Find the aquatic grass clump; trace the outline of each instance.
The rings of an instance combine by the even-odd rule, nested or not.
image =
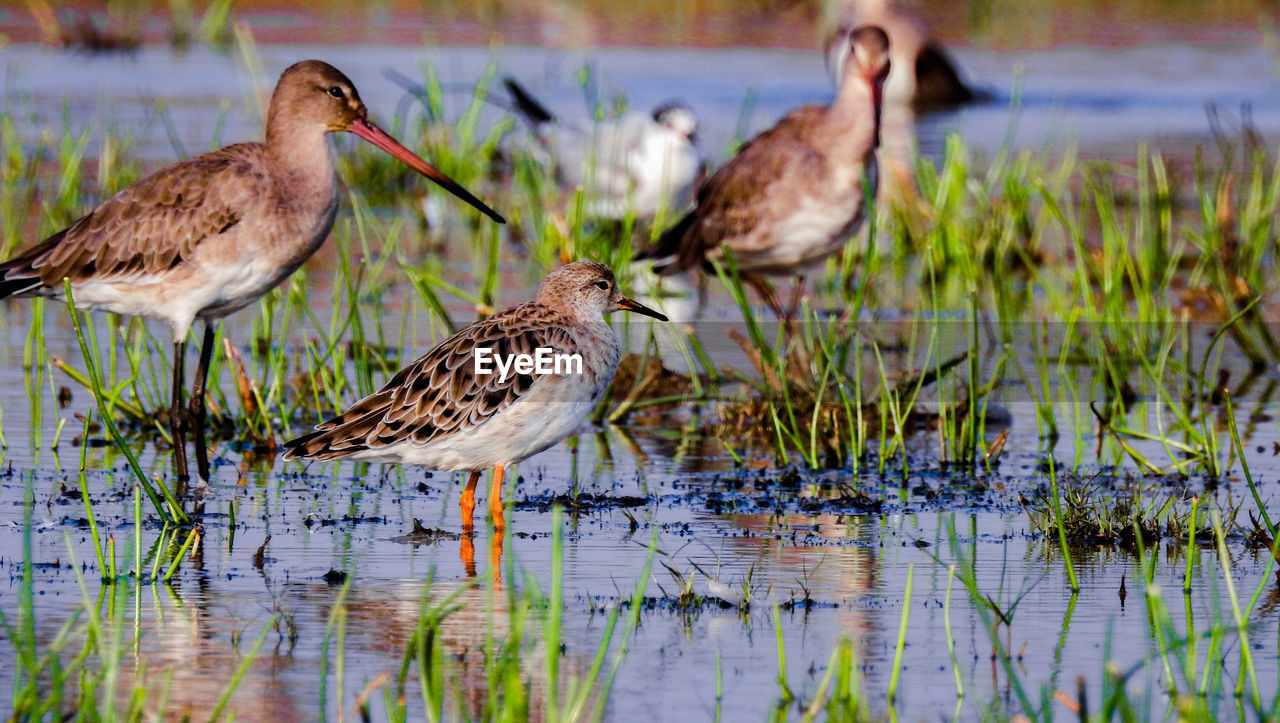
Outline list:
[[[828,328],[810,316],[774,335],[759,334],[731,268],[720,277],[746,320],[750,332],[741,343],[758,376],[749,399],[761,408],[749,416],[771,442],[780,463],[797,452],[810,467],[817,461],[802,420],[810,417],[787,404],[823,395],[833,403],[845,389],[862,393],[861,428],[881,433],[856,435],[833,461],[877,453],[882,465],[898,453],[906,420],[934,416],[940,461],[968,464],[998,456],[988,420],[1001,417],[1001,399],[1031,398],[1040,439],[1051,444],[1067,428],[1078,451],[1074,464],[1131,464],[1146,473],[1223,473],[1224,428],[1214,421],[1218,402],[1232,377],[1224,365],[1241,353],[1253,369],[1279,358],[1256,306],[1275,282],[1267,238],[1280,197],[1277,170],[1261,153],[1237,167],[1227,160],[1192,179],[1177,178],[1161,155],[1140,147],[1132,165],[1080,161],[1074,149],[1055,159],[1029,153],[999,153],[991,164],[978,170],[961,140],[951,137],[941,164],[918,161],[918,192],[906,208],[881,204],[878,222],[813,284],[822,293],[840,298],[847,306],[816,318],[871,329],[858,336],[848,330],[837,348],[842,367],[826,367],[820,353]],[[917,374],[903,373],[901,356],[888,363],[872,309],[911,308],[905,358]],[[937,394],[906,394],[892,382],[895,375],[921,380],[930,367]],[[1090,456],[1084,437],[1091,419],[1103,430],[1103,444]],[[1169,462],[1153,461],[1136,440],[1156,442],[1169,453]],[[1220,262],[1237,256],[1250,277],[1226,272]],[[1207,323],[1217,330],[1206,348],[1199,333]],[[825,298],[814,294],[813,307],[822,310]]]
[[[795,454],[810,468],[851,466],[856,470],[873,456],[878,472],[895,463],[907,474],[907,440],[923,430],[937,430],[943,442],[942,461],[952,464],[974,464],[977,450],[974,419],[980,419],[994,384],[980,385],[955,382],[952,387],[960,390],[955,398],[947,399],[940,389],[960,371],[975,371],[966,361],[980,353],[976,347],[942,350],[937,325],[920,318],[882,324],[859,319],[856,307],[839,314],[824,314],[806,305],[800,319],[766,323],[758,321],[729,253],[720,273],[744,317],[747,335],[728,329],[755,373],[729,372],[747,394],[720,406],[726,429],[755,430],[764,437],[782,466]],[[922,404],[925,397],[937,403],[929,408]],[[962,434],[971,439],[966,446],[958,442]],[[925,394],[925,389],[939,388],[938,394]]]
[[[1189,537],[1217,553],[1217,569],[1223,576],[1224,597],[1211,579],[1197,578],[1199,584],[1214,590],[1210,620],[1198,620],[1191,602],[1190,576],[1184,591],[1184,619],[1176,617],[1155,577],[1161,547],[1136,529],[1132,538],[1141,573],[1136,592],[1145,614],[1141,616],[1147,648],[1137,653],[1138,661],[1122,668],[1113,656],[1135,657],[1135,651],[1116,651],[1111,633],[1103,640],[1099,671],[1089,676],[1101,684],[1092,690],[1083,675],[1077,679],[1074,695],[1055,687],[1052,681],[1042,684],[1036,697],[1010,644],[1016,620],[1012,613],[1026,593],[1021,593],[1010,605],[1001,603],[979,587],[976,559],[956,534],[954,520],[948,523],[953,573],[964,583],[979,614],[990,631],[993,663],[1005,673],[1013,696],[1004,698],[1012,707],[999,707],[995,717],[1003,720],[1018,713],[1035,720],[1051,715],[1059,704],[1082,718],[1094,719],[1090,712],[1098,710],[1098,719],[1148,720],[1173,713],[1188,720],[1213,720],[1227,711],[1266,719],[1280,709],[1280,690],[1263,693],[1249,642],[1254,624],[1249,621],[1271,581],[1269,573],[1277,563],[1270,555],[1258,585],[1246,601],[1236,590],[1223,520],[1216,510],[1204,514],[1193,502]],[[1073,587],[1059,638],[1061,644],[1069,639],[1079,589]],[[1195,520],[1202,515],[1208,523],[1207,536],[1196,532]],[[1192,570],[1196,544],[1189,544],[1188,576]],[[1124,605],[1125,591],[1122,577],[1119,602]],[[1007,627],[1006,636],[998,635],[1000,627]]]
[[[146,493],[157,515],[167,523],[184,524],[188,522],[188,517],[165,484],[157,478],[156,484],[164,495],[163,502],[132,452],[115,426],[113,413],[111,409],[111,400],[104,392],[94,360],[98,355],[91,353],[75,304],[70,279],[64,279],[64,293],[85,363],[88,369],[88,378],[102,419],[114,443],[125,456],[136,479]],[[96,347],[96,336],[93,332],[92,321],[86,318],[87,336]]]
[[[1141,540],[1149,544],[1162,540],[1177,542],[1186,540],[1187,530],[1195,526],[1193,496],[1186,498],[1179,492],[1168,492],[1163,480],[1150,481],[1125,475],[1117,479],[1098,476],[1091,479],[1081,478],[1069,472],[1060,472],[1061,503],[1055,507],[1049,494],[1042,491],[1023,503],[1034,530],[1050,538],[1058,539],[1058,526],[1063,528],[1065,541],[1072,546],[1090,547],[1116,545],[1133,551]],[[1226,509],[1225,525],[1230,529],[1235,528],[1239,507]],[[1185,480],[1174,480],[1175,484],[1186,484]]]
[[[144,633],[139,626],[143,595],[149,591],[158,605],[160,591],[179,599],[170,582],[176,569],[200,537],[200,527],[189,530],[181,547],[171,548],[181,529],[168,524],[144,556],[141,485],[133,485],[133,544],[118,547],[112,534],[103,546],[91,499],[82,472],[80,489],[92,536],[100,584],[94,595],[84,573],[93,566],[79,562],[70,534],[62,533],[68,564],[54,567],[72,573],[80,598],[72,613],[48,636],[47,622],[36,603],[37,576],[32,544],[35,474],[25,475],[23,496],[21,576],[16,579],[16,621],[0,612],[0,626],[12,647],[14,664],[11,717],[17,720],[65,719],[76,716],[89,720],[142,720],[147,715],[167,716],[173,673],[160,674],[136,653]],[[268,631],[272,629],[274,618],[265,625],[251,649],[241,651],[241,659],[213,705],[211,720],[216,719],[255,659]],[[168,573],[160,574],[163,562],[169,561]]]

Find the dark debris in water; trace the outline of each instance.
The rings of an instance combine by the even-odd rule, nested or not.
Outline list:
[[[842,606],[838,602],[824,601],[816,600],[810,597],[789,599],[779,604],[779,609],[786,612],[798,610],[803,611],[807,611],[815,609],[838,609]]]
[[[589,512],[613,509],[621,509],[639,507],[649,504],[650,500],[646,497],[623,495],[616,496],[587,492],[575,494],[567,493],[558,494],[547,493],[532,497],[527,497],[515,503],[515,509],[545,512],[558,505],[570,512]]]
[[[338,518],[320,518],[309,514],[304,520],[303,525],[309,529],[314,526],[318,525],[322,527],[327,526],[331,526],[346,523],[354,524],[365,523],[373,523],[384,524],[388,521],[386,517],[373,515],[369,516],[355,515],[348,514]]]
[[[881,512],[883,507],[883,500],[873,498],[860,493],[852,495],[844,494],[839,497],[827,499],[815,498],[801,498],[796,502],[800,510],[806,513],[836,513],[875,514]]]
[[[461,538],[460,534],[436,528],[426,528],[416,517],[413,521],[413,530],[409,533],[391,538],[393,542],[417,545],[432,544],[442,541],[455,541]]]
[[[727,610],[737,608],[733,604],[717,597],[712,596],[690,595],[692,596],[668,597],[645,596],[640,600],[640,609],[645,612],[662,611],[671,611],[685,613],[711,609]],[[631,599],[623,599],[620,604],[625,608],[629,608],[631,604]]]
[[[689,594],[677,596],[644,596],[640,602],[640,609],[645,612],[667,611],[685,614],[719,610],[745,610],[755,603],[737,603],[725,600],[714,595]],[[789,599],[778,603],[779,609],[785,612],[819,609],[840,609],[840,603],[832,601],[821,601],[808,597]],[[617,602],[624,608],[630,608],[631,599],[622,599]]]
[[[257,549],[253,556],[252,561],[253,567],[260,570],[264,567],[266,560],[265,553],[267,545],[270,541],[272,535],[268,534],[261,545]]]

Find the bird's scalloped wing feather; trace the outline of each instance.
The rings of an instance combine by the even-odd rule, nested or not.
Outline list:
[[[343,414],[317,425],[316,432],[288,443],[288,457],[313,457],[331,459],[404,441],[425,445],[482,425],[528,393],[541,378],[540,374],[511,374],[503,381],[496,371],[482,375],[475,373],[475,349],[489,347],[495,355],[532,354],[541,346],[562,354],[572,351],[573,341],[567,331],[553,323],[546,307],[531,302],[466,327],[399,372],[378,391],[356,403]]]

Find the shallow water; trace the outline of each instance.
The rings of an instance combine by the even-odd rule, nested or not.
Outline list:
[[[671,566],[690,573],[692,561],[733,588],[752,571],[757,603],[812,598],[813,608],[782,613],[789,677],[797,693],[812,692],[838,637],[853,636],[870,691],[882,691],[889,681],[901,607],[910,604],[911,621],[902,671],[908,684],[896,708],[905,718],[933,717],[955,705],[953,674],[943,641],[946,565],[954,557],[946,527],[955,524],[962,554],[976,560],[980,589],[1007,604],[1019,598],[1008,637],[1022,677],[1073,691],[1078,674],[1099,691],[1103,646],[1122,669],[1140,662],[1147,649],[1137,563],[1106,548],[1078,562],[1083,592],[1073,601],[1061,565],[1049,544],[1027,539],[1025,518],[1005,492],[971,495],[941,511],[917,493],[889,490],[881,515],[806,513],[795,510],[794,489],[739,490],[726,496],[764,504],[759,512],[711,514],[704,509],[707,492],[753,478],[756,472],[695,476],[666,474],[661,463],[639,473],[615,444],[609,463],[585,439],[575,462],[593,475],[583,491],[652,496],[653,501],[629,511],[643,522],[634,533],[618,510],[587,514],[567,524],[565,552],[566,668],[585,668],[601,633],[605,611],[638,580],[652,528]],[[433,594],[442,595],[467,578],[457,540],[418,546],[392,541],[418,517],[428,526],[456,530],[456,483],[414,470],[352,477],[350,465],[296,476],[222,468],[204,498],[206,536],[199,564],[185,566],[172,587],[141,588],[142,600],[120,599],[116,613],[130,630],[136,615],[146,631],[140,646],[154,668],[173,666],[175,708],[201,710],[219,693],[234,654],[227,648],[235,632],[252,641],[274,608],[291,614],[298,634],[296,646],[270,632],[263,653],[233,699],[240,713],[307,718],[315,715],[322,638],[338,588],[322,579],[329,568],[351,570],[345,692],[347,702],[380,671],[394,671],[415,621],[424,578],[434,576]],[[716,658],[724,674],[723,716],[755,717],[778,697],[774,628],[767,604],[757,604],[747,613],[713,607],[686,616],[661,607],[645,614],[608,705],[619,717],[661,701],[655,713],[662,720],[709,718],[714,708]],[[559,449],[524,465],[507,538],[506,559],[545,586],[549,579],[548,514],[523,508],[520,499],[565,492],[572,459]],[[56,472],[10,474],[0,492],[15,503],[30,482],[36,497],[33,563],[69,562],[63,534],[69,535],[78,561],[93,560],[79,505],[56,495]],[[951,612],[959,666],[971,706],[1006,695],[1006,677],[990,659],[991,639],[977,610],[958,583]],[[35,570],[38,632],[48,640],[81,598],[71,570]],[[1187,599],[1199,624],[1226,618],[1218,560],[1205,548],[1195,566],[1202,582]],[[0,603],[8,616],[14,608],[21,548],[22,505],[10,504],[0,516],[0,540],[11,582]],[[466,596],[475,607],[445,623],[446,647],[457,655],[483,641],[483,589]],[[1275,677],[1274,604],[1267,602],[1252,621],[1259,628],[1253,651],[1264,681]],[[1173,608],[1180,609],[1181,557],[1162,554],[1155,578]],[[1230,569],[1238,589],[1252,591],[1266,567],[1260,555],[1234,552]],[[90,490],[116,489],[128,475],[90,472]],[[266,534],[272,535],[263,571],[253,570],[249,559]],[[96,499],[95,512],[106,521],[124,512],[108,500]],[[675,584],[661,571],[647,589],[654,596]],[[1120,574],[1127,572],[1131,594],[1127,608],[1118,595]],[[909,603],[902,598],[907,570],[914,564],[914,590]],[[480,534],[479,574],[486,574],[487,533]],[[817,493],[845,475],[804,485]],[[107,523],[107,530],[129,539],[128,526]],[[960,480],[939,476],[925,485],[953,486]],[[234,545],[226,512],[236,506]],[[1134,686],[1154,684],[1140,676]]]
[[[700,118],[701,152],[713,162],[723,158],[737,131],[747,97],[751,98],[743,130],[752,135],[797,106],[828,101],[833,93],[820,57],[814,52],[755,48],[718,50],[608,48],[574,51],[527,47],[422,49],[417,47],[288,45],[260,47],[264,76],[251,77],[233,57],[198,47],[182,54],[150,46],[128,55],[90,56],[59,52],[40,45],[15,43],[0,48],[0,109],[27,120],[17,128],[29,143],[41,127],[59,128],[64,118],[72,132],[110,130],[135,136],[132,153],[161,162],[235,140],[261,137],[261,108],[279,70],[297,60],[315,56],[335,64],[353,79],[374,116],[389,126],[393,116],[421,110],[402,88],[383,75],[388,68],[416,80],[430,64],[446,88],[450,121],[463,111],[488,63],[495,63],[498,77],[514,74],[564,119],[586,121],[596,97],[608,105],[623,96],[629,108],[644,111],[675,97],[690,103]],[[972,83],[993,95],[989,102],[921,118],[919,133],[922,152],[939,156],[946,134],[957,131],[973,150],[993,154],[1010,141],[1018,148],[1060,147],[1075,141],[1087,155],[1130,154],[1138,141],[1150,141],[1172,153],[1187,153],[1186,141],[1208,139],[1207,103],[1222,109],[1228,130],[1238,130],[1243,107],[1250,109],[1253,126],[1266,136],[1280,135],[1280,103],[1273,56],[1260,44],[1187,45],[1167,44],[1121,49],[1073,48],[1015,51],[958,50],[955,57]],[[496,86],[482,126],[503,118],[507,97]],[[586,65],[600,82],[589,96],[572,78]],[[181,154],[155,110],[161,98]]]
[[[802,700],[813,693],[838,638],[852,636],[873,701],[888,687],[901,612],[911,612],[897,713],[908,719],[948,716],[958,703],[943,627],[948,564],[961,557],[977,561],[978,589],[1005,608],[1018,601],[1003,637],[1034,700],[1040,689],[1075,691],[1077,675],[1096,696],[1107,658],[1127,670],[1150,654],[1139,563],[1113,546],[1100,546],[1079,559],[1082,593],[1072,598],[1057,546],[1032,533],[1019,499],[1047,483],[1037,467],[1049,453],[1086,475],[1113,471],[1091,456],[1093,419],[1067,430],[1053,449],[1042,449],[1028,400],[1003,397],[1010,443],[997,471],[958,475],[937,465],[936,439],[921,433],[909,478],[846,469],[791,478],[744,442],[745,462],[737,466],[719,441],[685,422],[714,418],[715,410],[682,408],[621,427],[592,428],[521,465],[501,550],[503,589],[550,582],[550,498],[574,492],[641,499],[637,507],[608,506],[571,517],[565,524],[565,669],[582,672],[591,663],[608,608],[627,596],[641,575],[651,534],[669,566],[687,574],[700,567],[696,590],[732,598],[747,583],[754,601],[747,613],[714,604],[687,614],[659,601],[644,612],[608,704],[614,719],[642,710],[659,720],[758,718],[780,698],[771,603],[813,600],[780,613],[789,683]],[[476,576],[485,580],[497,562],[492,531],[479,532],[472,552],[457,538],[417,546],[397,541],[419,518],[426,527],[457,532],[460,479],[423,470],[256,461],[223,446],[209,488],[198,495],[205,535],[199,559],[184,564],[173,585],[124,589],[113,611],[131,642],[136,620],[148,665],[174,671],[172,709],[205,712],[243,649],[277,609],[293,618],[296,644],[272,633],[231,703],[240,717],[313,718],[320,709],[324,630],[340,587],[324,580],[331,568],[352,574],[343,687],[331,681],[325,707],[332,716],[381,671],[396,672],[429,576],[436,599]],[[27,144],[67,112],[69,128],[134,132],[134,152],[159,163],[177,155],[154,111],[159,97],[186,154],[213,145],[219,106],[229,100],[221,141],[257,136],[250,96],[291,60],[318,55],[346,70],[380,119],[408,111],[402,92],[381,74],[389,66],[418,78],[419,63],[432,62],[462,107],[486,62],[520,74],[555,107],[587,108],[571,74],[587,60],[604,79],[605,97],[624,91],[632,107],[646,108],[673,95],[696,100],[708,157],[723,156],[749,90],[755,93],[748,127],[761,128],[794,105],[828,99],[831,89],[815,53],[778,50],[501,50],[314,46],[261,47],[268,78],[249,78],[229,57],[198,49],[179,56],[146,47],[135,56],[89,58],[16,43],[0,49],[1,93]],[[1280,135],[1272,60],[1260,47],[1168,45],[1125,50],[959,51],[961,65],[996,101],[922,121],[921,147],[936,155],[947,131],[958,130],[971,147],[993,155],[1006,141],[1033,147],[1075,139],[1087,154],[1106,155],[1147,140],[1174,153],[1207,136],[1206,101],[1233,111],[1248,103],[1259,131]],[[0,319],[0,398],[7,446],[0,486],[0,556],[11,583],[0,587],[0,611],[13,620],[19,602],[24,526],[30,508],[37,633],[49,641],[82,600],[70,559],[96,574],[81,502],[61,489],[76,489],[80,449],[74,442],[91,399],[78,388],[65,409],[53,397],[63,377],[38,376],[34,394],[22,369],[30,302],[7,303]],[[993,661],[983,608],[956,582],[951,613],[959,671],[966,687],[960,715],[973,719],[990,703],[1018,710],[1004,669]],[[120,541],[132,539],[129,475],[120,456],[89,448],[87,480],[96,515]],[[1276,492],[1274,372],[1269,372],[1236,413],[1247,420],[1243,442],[1266,499]],[[1205,546],[1194,563],[1197,583],[1184,603],[1197,627],[1229,618],[1219,559]],[[1276,601],[1269,590],[1254,617],[1250,641],[1266,700],[1277,695]],[[446,621],[446,647],[457,656],[478,655],[490,602],[483,586],[464,594],[469,607]],[[1228,572],[1245,595],[1266,581],[1266,558],[1232,539]],[[1179,612],[1185,548],[1171,544],[1157,555],[1153,582]],[[50,305],[46,342],[51,354],[78,361],[79,352],[60,306]],[[701,329],[719,360],[744,366],[715,322]],[[660,566],[646,582],[646,594],[666,600],[678,585]],[[1130,682],[1134,690],[1159,690],[1159,667],[1150,663]],[[145,469],[167,475],[169,455],[140,445]],[[504,303],[525,297],[530,275],[511,270]],[[230,338],[247,344],[249,311],[228,324]],[[1203,493],[1220,502],[1247,496],[1240,484]],[[852,489],[883,502],[873,512],[847,493]],[[258,571],[250,560],[267,535],[266,564]],[[14,670],[0,663],[0,690],[10,691]],[[1159,456],[1159,443],[1133,443],[1141,452]],[[1167,493],[1201,492],[1202,479]],[[723,696],[715,700],[717,663],[723,673]],[[148,546],[160,535],[153,523],[142,536]],[[1123,574],[1128,582],[1128,607],[1118,594]],[[483,688],[479,678],[466,681],[467,696]],[[1239,380],[1244,361],[1227,359]],[[914,592],[903,597],[912,568]]]
[[[644,613],[609,699],[610,718],[645,710],[661,721],[713,718],[717,660],[723,677],[722,719],[754,719],[780,699],[772,603],[780,604],[789,686],[803,701],[813,694],[839,637],[854,639],[867,688],[877,701],[889,684],[902,608],[910,612],[897,714],[911,720],[949,714],[958,705],[944,630],[948,563],[974,560],[979,591],[1013,610],[1011,626],[1000,633],[1033,700],[1041,685],[1075,694],[1078,675],[1097,696],[1104,657],[1128,671],[1150,654],[1138,560],[1110,545],[1076,551],[1082,591],[1073,599],[1056,544],[1034,535],[1018,498],[1046,483],[1030,405],[1012,398],[1010,446],[996,471],[956,474],[930,463],[933,434],[918,435],[910,477],[843,470],[792,476],[744,446],[744,465],[733,464],[718,441],[681,425],[691,409],[619,427],[595,428],[521,464],[500,553],[490,530],[478,533],[471,551],[456,537],[417,546],[397,540],[419,520],[428,528],[457,532],[461,477],[393,467],[262,462],[222,446],[210,486],[192,498],[205,533],[199,557],[184,564],[171,586],[118,586],[120,599],[97,603],[131,646],[136,623],[143,632],[137,645],[153,672],[174,671],[170,710],[208,710],[238,659],[232,639],[243,653],[275,610],[290,616],[297,640],[272,632],[232,701],[232,709],[248,717],[313,718],[321,704],[317,684],[324,660],[329,664],[328,712],[338,714],[333,652],[323,653],[326,624],[340,587],[324,577],[333,568],[351,573],[342,691],[345,708],[378,672],[396,673],[429,577],[435,601],[471,579],[485,580],[500,563],[503,590],[549,585],[551,564],[549,500],[566,494],[601,495],[616,502],[568,516],[564,529],[565,671],[589,668],[609,609],[628,596],[642,573],[651,534],[670,567],[697,576],[696,592],[734,599],[746,586],[753,602],[748,612],[712,604],[684,613],[674,607],[677,582],[659,565],[645,587],[655,601]],[[45,419],[34,441],[27,436],[30,402],[20,371],[24,317],[13,303],[4,324],[11,343],[0,355],[9,383],[0,386],[8,448],[0,493],[0,554],[11,583],[0,589],[0,611],[13,620],[19,602],[26,494],[30,494],[37,634],[48,642],[81,600],[66,540],[91,581],[97,573],[81,501],[62,488],[77,489],[80,447],[73,443],[91,399],[78,389],[67,409],[58,409],[48,388],[37,403]],[[1004,667],[993,661],[988,621],[957,580],[949,613],[966,696],[959,710],[969,719],[990,703],[1018,708]],[[1220,564],[1211,547],[1199,548],[1192,593],[1180,599],[1186,548],[1171,541],[1155,558],[1154,581],[1184,626],[1184,608],[1201,628],[1230,618]],[[115,534],[124,569],[132,557],[131,478],[119,455],[96,446],[87,450],[87,484],[104,534]],[[444,623],[445,649],[462,660],[480,654],[490,599],[483,584],[463,596],[468,607]],[[1267,698],[1278,666],[1276,594],[1267,591],[1253,618],[1251,646]],[[1261,421],[1242,432],[1265,496],[1275,493],[1274,422]],[[1230,542],[1230,575],[1243,596],[1269,580],[1265,556]],[[1082,472],[1096,471],[1089,428],[1078,438],[1069,433],[1053,450],[1063,464],[1083,456]],[[64,317],[54,316],[45,342],[51,354],[77,358]],[[1238,405],[1240,419],[1268,420],[1280,412],[1272,402]],[[144,469],[168,476],[169,457],[140,445]],[[1159,666],[1147,664],[1131,682],[1134,690],[1158,690]],[[1228,484],[1202,496],[1220,503],[1248,496],[1242,486]],[[476,706],[485,683],[473,674],[463,685]],[[258,571],[250,561],[267,534],[266,564]],[[501,629],[508,603],[499,592],[494,610]],[[54,455],[55,418],[69,425]],[[1203,483],[1169,481],[1172,496]],[[142,544],[153,545],[160,530],[148,522]],[[1135,443],[1145,453],[1158,458],[1160,445]],[[1118,597],[1121,575],[1127,576],[1128,602]],[[913,565],[914,587],[909,601],[903,593]],[[0,690],[14,672],[0,667]]]

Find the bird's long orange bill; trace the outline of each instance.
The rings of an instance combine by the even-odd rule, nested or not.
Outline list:
[[[630,311],[657,319],[661,321],[668,321],[668,317],[657,311],[645,306],[634,300],[627,297],[622,297],[618,303],[620,309]]]
[[[348,126],[348,130],[403,162],[411,168],[425,176],[499,223],[505,223],[505,218],[481,201],[459,184],[429,164],[368,120],[357,119]]]

